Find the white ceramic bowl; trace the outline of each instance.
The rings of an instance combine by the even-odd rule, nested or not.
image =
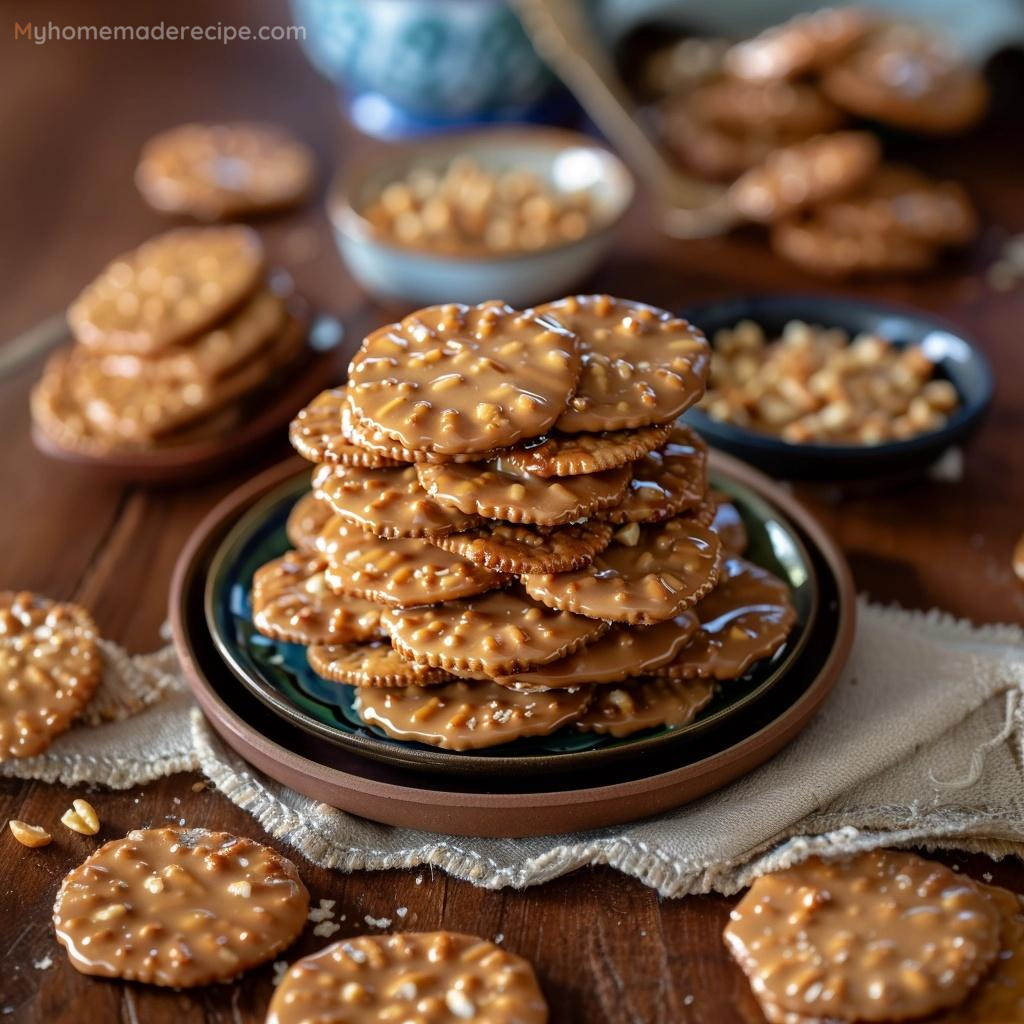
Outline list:
[[[391,149],[343,172],[331,187],[327,205],[339,249],[352,276],[366,291],[381,299],[425,305],[455,301],[471,304],[498,298],[520,308],[565,295],[599,263],[612,241],[614,230],[631,203],[635,186],[630,172],[616,156],[584,135],[547,128],[498,129],[476,133],[451,135]],[[423,249],[407,248],[379,237],[362,213],[386,185],[404,177],[413,165],[441,170],[457,155],[471,156],[479,165],[497,172],[519,167],[533,172],[555,190],[590,192],[593,214],[589,232],[580,239],[533,251],[466,257],[443,256]]]

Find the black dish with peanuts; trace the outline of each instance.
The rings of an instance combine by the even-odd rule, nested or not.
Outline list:
[[[907,477],[927,472],[951,450],[962,446],[977,430],[991,402],[994,388],[992,373],[984,356],[955,326],[911,308],[828,295],[779,295],[732,298],[689,307],[681,312],[704,331],[714,349],[706,398],[685,417],[710,443],[781,479],[847,481]]]

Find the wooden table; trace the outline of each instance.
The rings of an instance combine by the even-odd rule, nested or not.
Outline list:
[[[60,309],[106,260],[166,225],[140,202],[130,181],[137,149],[153,130],[189,119],[252,116],[285,122],[314,143],[326,172],[366,144],[344,125],[330,88],[313,74],[294,43],[13,42],[5,28],[0,120],[4,127],[1,338],[10,338]],[[844,546],[862,591],[913,607],[938,606],[980,622],[1024,620],[1024,591],[1010,572],[1010,550],[1024,526],[1024,292],[994,294],[982,274],[1010,230],[1024,230],[1020,114],[968,140],[916,149],[924,166],[957,176],[972,186],[989,227],[969,256],[921,282],[860,285],[852,291],[910,302],[950,318],[977,337],[996,369],[999,391],[991,417],[968,454],[962,483],[921,483],[851,497],[804,489],[803,495]],[[651,890],[610,869],[591,869],[526,892],[485,892],[426,870],[344,875],[299,864],[314,897],[334,898],[356,933],[368,930],[363,916],[390,917],[398,906],[408,906],[407,927],[464,930],[503,940],[536,963],[556,1021],[619,1024],[721,1024],[754,1019],[743,979],[723,952],[719,936],[732,901],[716,895],[662,903]],[[105,484],[40,457],[29,442],[28,390],[41,369],[37,359],[0,380],[0,587],[27,588],[91,608],[104,634],[139,652],[158,645],[171,567],[190,530],[218,498],[286,451],[286,442],[210,484],[157,491]],[[271,989],[271,969],[255,970],[240,983],[183,994],[87,979],[71,969],[52,937],[49,910],[61,875],[97,845],[58,827],[54,845],[31,853],[0,833],[4,872],[0,887],[0,1008],[15,1021],[261,1022]],[[591,287],[667,305],[743,292],[824,287],[771,257],[756,235],[685,244],[659,237],[642,202],[630,218],[613,260],[595,276]],[[384,317],[361,297],[340,266],[320,207],[262,226],[270,247],[314,303],[354,324]],[[259,826],[214,791],[192,792],[195,777],[179,775],[129,793],[92,793],[107,838],[171,817],[260,837]],[[284,3],[178,1],[173,10],[175,24],[284,24],[289,16]],[[54,823],[75,794],[59,786],[10,782],[0,785],[0,818]],[[17,13],[38,23],[113,25],[150,16],[123,4],[45,0]],[[956,856],[960,865],[1024,891],[1024,872],[1018,863]],[[307,953],[323,942],[307,934],[292,953]]]

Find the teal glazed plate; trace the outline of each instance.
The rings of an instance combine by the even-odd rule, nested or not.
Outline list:
[[[270,490],[236,521],[213,552],[204,584],[204,611],[207,629],[222,660],[238,682],[277,716],[301,730],[346,751],[393,765],[428,772],[499,776],[575,771],[661,752],[723,728],[733,718],[782,686],[806,647],[819,613],[819,585],[813,562],[797,528],[776,506],[748,485],[712,464],[711,487],[728,495],[738,509],[750,538],[746,557],[788,581],[799,620],[785,645],[771,658],[756,664],[744,677],[719,685],[715,698],[691,724],[675,729],[657,727],[621,739],[565,729],[546,737],[526,738],[488,750],[462,753],[390,738],[378,728],[362,723],[352,705],[356,688],[322,679],[308,667],[304,646],[271,640],[258,633],[253,626],[249,592],[256,569],[289,549],[284,524],[293,505],[309,488],[309,472],[300,473]]]

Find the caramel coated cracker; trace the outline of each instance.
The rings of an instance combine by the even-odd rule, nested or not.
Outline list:
[[[821,222],[841,232],[871,231],[883,238],[905,235],[924,244],[942,247],[963,245],[971,241],[978,233],[978,217],[966,192],[957,182],[935,180],[909,166],[893,164],[880,167],[856,192],[826,204],[818,211]]]
[[[74,335],[81,344],[103,351],[149,355],[204,332],[233,310],[256,289],[264,270],[263,246],[257,234],[244,226],[209,228],[181,228],[164,233],[110,263],[93,282],[84,289],[68,310],[68,321]]]
[[[204,221],[224,220],[294,207],[309,195],[315,176],[315,163],[312,151],[280,126],[255,122],[238,122],[219,124],[189,123],[164,131],[150,139],[143,148],[135,174],[136,185],[147,202],[157,211],[175,214],[187,214]]]
[[[484,452],[545,434],[560,415],[577,384],[581,367],[577,337],[551,321],[515,310],[497,301],[471,307],[457,304],[429,307],[370,333],[351,363],[349,375],[350,404],[356,421],[367,422],[407,448],[429,450],[444,454]]]
[[[612,536],[612,527],[606,523],[591,519],[586,521],[552,528],[497,522],[468,531],[431,538],[431,542],[444,549],[456,553],[485,568],[504,573],[564,572],[574,570],[590,563],[593,557],[607,546]]]
[[[698,399],[703,391],[709,364],[709,346],[700,331],[686,321],[654,307],[605,295],[568,297],[537,308],[536,313],[556,320],[579,336],[583,357],[583,372],[574,396],[556,424],[556,429],[568,433],[614,431],[673,421]]]
[[[576,729],[610,735],[618,739],[646,729],[660,727],[678,728],[690,723],[713,698],[715,691],[714,685],[704,680],[680,681],[656,679],[631,680],[627,685],[597,688],[592,704],[576,723]]]
[[[316,469],[313,478],[314,491],[344,519],[366,531],[385,538],[438,536],[470,528],[478,524],[478,519],[432,500],[421,485],[414,466],[372,469],[329,465],[325,464]]]
[[[302,496],[292,508],[288,516],[285,529],[290,544],[299,551],[310,552],[316,550],[317,538],[335,514],[329,506],[311,492]]]
[[[273,639],[303,644],[366,641],[380,637],[380,606],[357,598],[338,597],[331,590],[325,578],[327,563],[321,554],[292,551],[266,564],[255,572],[252,588],[253,622],[259,632]]]
[[[733,910],[723,938],[749,979],[758,1001],[785,1013],[854,1021],[897,1021],[916,1019],[961,1003],[995,961],[1000,947],[1000,915],[994,904],[970,879],[907,852],[876,850],[829,863],[813,857],[792,868],[760,877]]]
[[[641,625],[661,622],[681,614],[710,592],[718,578],[721,555],[720,539],[708,528],[679,517],[660,524],[643,526],[633,523],[619,529],[608,547],[594,558],[588,567],[569,573],[524,575],[521,579],[526,590],[532,597],[548,606],[603,620]]]
[[[455,674],[481,674],[489,678],[557,660],[602,635],[609,627],[608,623],[548,608],[515,591],[495,591],[476,598],[428,608],[384,611],[381,621],[396,649],[405,657],[419,664],[445,669]]]
[[[777,254],[815,275],[839,278],[860,276],[915,273],[925,271],[934,265],[938,254],[935,247],[901,232],[879,232],[868,223],[839,225],[826,219],[818,210],[771,225],[771,246]]]
[[[169,346],[154,355],[141,355],[130,353],[115,353],[103,355],[98,362],[99,367],[107,376],[142,378],[147,383],[163,379],[174,381],[215,381],[230,375],[251,359],[264,352],[285,328],[288,312],[285,297],[264,287],[247,300],[240,308],[215,327],[184,343]]]
[[[267,385],[277,371],[301,354],[306,330],[300,321],[289,319],[283,332],[262,352],[226,376],[216,379],[163,376],[151,380],[145,376],[114,376],[104,370],[104,358],[81,347],[56,352],[47,363],[43,378],[33,396],[33,412],[44,429],[55,419],[63,432],[74,434],[81,423],[80,433],[105,439],[110,447],[143,447],[167,441]]]
[[[611,431],[595,434],[553,434],[503,451],[497,455],[503,468],[540,477],[558,477],[596,473],[628,464],[665,443],[672,428],[668,425],[654,425],[628,431]]]
[[[820,135],[803,142],[773,151],[762,164],[746,172],[731,187],[729,194],[732,205],[744,218],[761,223],[777,222],[803,210],[851,192],[867,180],[880,164],[881,148],[876,137],[868,132],[845,131]]]
[[[728,555],[743,555],[748,547],[749,539],[745,524],[736,506],[725,495],[715,494],[711,496],[715,503],[715,514],[711,525],[713,530],[720,536],[724,552]]]
[[[335,591],[398,608],[425,605],[468,597],[504,586],[510,580],[506,575],[484,568],[457,554],[444,550],[421,538],[404,538],[385,540],[364,534],[340,539],[332,545],[327,581]]]
[[[621,502],[602,513],[602,519],[615,524],[630,522],[644,523],[660,521],[694,509],[702,503],[707,491],[707,446],[696,432],[681,424],[676,424],[664,445],[634,462],[628,491]]]
[[[501,460],[494,462],[441,465],[418,464],[417,471],[420,483],[433,500],[447,508],[469,515],[515,523],[557,526],[580,520],[618,504],[625,494],[631,475],[630,466],[624,466],[592,474],[546,479],[505,469]]]
[[[447,681],[450,677],[440,670],[419,666],[401,657],[385,639],[358,644],[312,644],[307,649],[307,659],[311,668],[320,676],[332,681],[355,686],[385,687],[423,686]]]
[[[675,660],[653,673],[668,678],[684,679],[701,677],[728,680],[739,678],[757,661],[773,654],[785,641],[797,620],[788,586],[768,571],[742,558],[730,557],[723,562],[717,585],[695,608],[702,627]]]
[[[834,103],[855,115],[913,131],[937,135],[950,134],[966,130],[983,117],[988,105],[989,90],[981,73],[972,67],[939,35],[924,27],[896,23],[875,33],[864,44],[828,68],[821,81],[822,89]]]
[[[267,1024],[308,1024],[312,1021],[351,1024],[379,1024],[384,1021],[424,1024],[457,1024],[466,1020],[485,1024],[547,1024],[548,1010],[529,962],[483,939],[446,932],[359,936],[338,942],[293,964],[276,990],[268,1010]]]
[[[323,391],[303,408],[290,423],[289,438],[292,445],[301,456],[314,463],[337,463],[342,465],[375,468],[398,466],[399,462],[354,444],[349,441],[343,429],[342,420],[348,413],[346,388],[336,388]]]
[[[753,38],[734,45],[726,54],[725,66],[732,75],[755,82],[769,82],[796,78],[811,70],[826,69],[860,43],[875,26],[875,17],[863,9],[853,6],[824,9],[796,17],[782,24],[767,29]]]
[[[47,598],[26,592],[2,591],[0,595],[0,762],[8,759],[33,756],[45,750],[56,736],[68,729],[77,713],[88,703],[100,682],[102,666],[96,627],[90,615],[78,605],[54,602]]]
[[[229,979],[270,959],[296,939],[305,925],[310,897],[293,864],[266,846],[222,832],[165,828],[131,831],[125,838],[105,844],[65,877],[55,902],[53,918],[58,941],[65,947],[73,966],[82,973],[173,987],[192,987]]]
[[[548,735],[577,720],[591,700],[591,691],[585,687],[568,690],[553,690],[543,693],[524,693],[511,690],[490,681],[470,681],[459,680],[435,686],[358,690],[353,704],[363,722],[379,727],[394,739],[418,742],[453,750],[483,749],[511,742],[523,737]]]
[[[602,636],[563,659],[510,675],[497,677],[495,681],[504,686],[525,692],[530,692],[577,687],[581,685],[608,684],[651,673],[655,669],[672,662],[695,634],[700,623],[694,612],[685,612],[678,616],[653,626],[637,627],[616,626]]]

